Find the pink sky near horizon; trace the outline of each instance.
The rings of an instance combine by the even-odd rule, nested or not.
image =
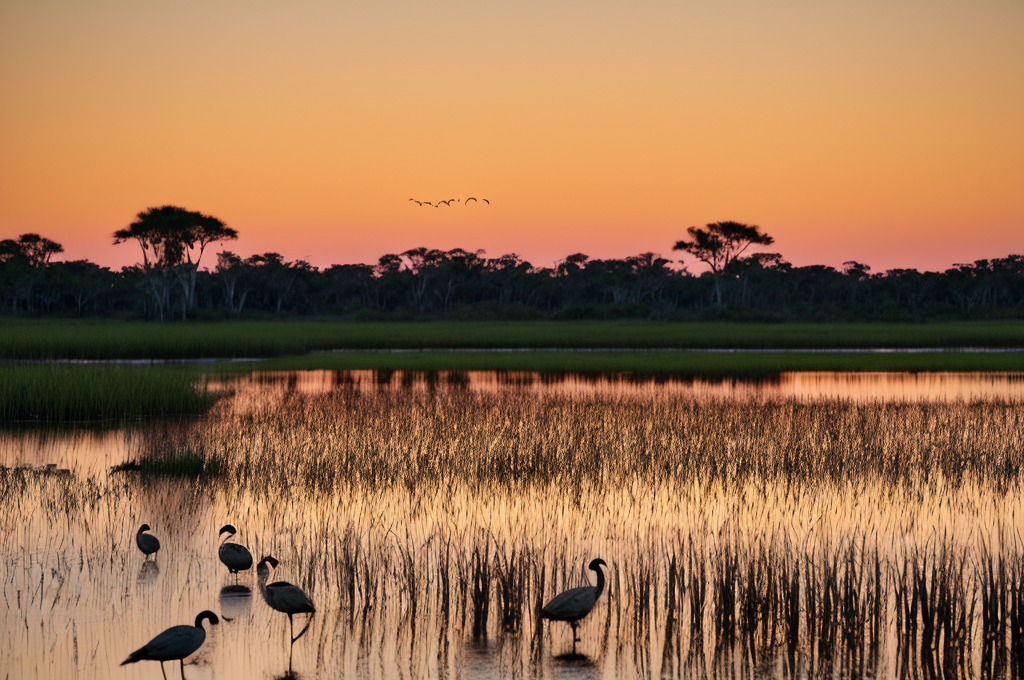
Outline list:
[[[242,235],[226,247],[243,255],[273,251],[320,266],[377,260],[380,255],[418,247],[484,249],[490,258],[514,251],[536,266],[549,266],[573,252],[614,259],[649,251],[693,262],[670,248],[692,226],[728,219],[759,225],[777,241],[770,249],[797,265],[866,262],[875,271],[904,267],[940,271],[955,263],[1024,252],[1024,2],[1012,0],[909,0],[838,5],[802,0],[731,0],[705,5],[652,0],[633,4],[530,0],[486,4],[441,0],[428,7],[403,0],[351,8],[320,0],[293,3],[188,0],[170,5],[114,0],[9,0],[0,6],[0,239],[35,231],[65,244],[65,259],[86,258],[114,268],[139,261],[136,245],[112,246],[110,235],[148,207],[171,204],[218,216]],[[488,197],[492,205],[418,208],[407,198],[432,199]]]

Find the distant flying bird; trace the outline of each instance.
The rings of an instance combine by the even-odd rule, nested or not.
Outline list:
[[[603,559],[597,558],[590,562],[588,569],[597,572],[597,586],[587,586],[570,589],[556,596],[541,609],[541,616],[552,621],[564,621],[570,624],[573,634],[573,649],[575,654],[579,621],[592,611],[603,591],[605,586],[605,577],[600,567],[607,565]]]
[[[409,200],[416,203],[420,206],[426,205],[437,208],[443,204],[450,208],[453,202],[467,204],[471,201],[477,202],[479,200],[473,196],[466,199],[457,198],[442,200],[436,202],[426,201],[421,201],[411,198]],[[490,205],[489,199],[483,198],[485,199],[478,199]]]
[[[269,579],[270,568],[277,568],[278,562],[273,556],[266,556],[259,563],[257,567],[258,586],[265,601],[272,609],[287,614],[289,619],[291,642],[293,643],[301,637],[309,627],[311,619],[316,610],[310,599],[300,588],[287,582],[280,581],[269,584],[265,583]],[[298,636],[294,636],[293,621],[293,614],[304,613],[309,614],[305,626]]]
[[[181,676],[184,680],[183,660],[201,647],[206,638],[206,632],[202,625],[204,620],[209,620],[213,626],[219,623],[218,617],[212,611],[202,611],[197,617],[194,626],[178,625],[167,629],[155,637],[142,647],[131,653],[127,659],[119,665],[124,665],[144,660],[159,660],[164,680],[167,678],[163,663],[169,660],[179,660],[181,669]]]
[[[245,571],[253,566],[253,557],[249,550],[240,544],[229,541],[237,532],[234,526],[229,524],[223,526],[218,533],[223,537],[218,553],[220,561],[229,568],[229,572],[235,575],[237,580],[237,574],[241,571]]]
[[[148,558],[150,554],[155,554],[160,548],[160,542],[154,535],[143,533],[151,530],[148,524],[143,524],[139,529],[136,535],[136,543],[141,552]]]

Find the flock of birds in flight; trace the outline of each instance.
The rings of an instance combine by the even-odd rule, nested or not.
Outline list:
[[[205,641],[207,633],[202,623],[219,624],[219,619],[213,611],[205,610],[197,616],[193,625],[179,625],[166,629],[140,648],[131,653],[121,666],[147,659],[159,661],[164,680],[167,678],[163,663],[167,661],[179,660],[182,680],[184,680],[184,659],[198,651]],[[272,609],[287,614],[289,621],[291,646],[308,631],[316,607],[306,593],[293,584],[283,581],[267,583],[271,569],[276,569],[279,563],[273,556],[266,556],[258,563],[256,571],[259,590],[266,604]],[[575,654],[579,621],[591,612],[605,588],[605,576],[601,568],[608,565],[600,558],[591,561],[587,567],[597,574],[597,585],[574,588],[560,593],[541,609],[541,618],[570,623],[573,635],[573,654]],[[248,594],[248,588],[237,586],[238,573],[252,568],[253,556],[245,546],[229,541],[238,531],[229,523],[219,530],[221,542],[218,552],[219,559],[235,577],[236,587]],[[147,560],[159,551],[160,543],[147,524],[142,524],[136,535],[136,544]],[[293,615],[306,614],[305,625],[298,635],[294,635]],[[289,674],[291,664],[289,654]]]
[[[421,207],[425,205],[437,208],[443,205],[451,207],[452,203],[462,203],[467,206],[470,201],[478,202],[477,198],[473,197],[467,197],[464,202],[462,199],[451,199],[434,202],[428,201],[422,201],[412,198],[408,200],[416,203]],[[490,201],[485,198],[478,199],[490,206]]]

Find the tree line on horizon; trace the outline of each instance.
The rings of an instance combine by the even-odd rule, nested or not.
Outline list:
[[[118,272],[86,260],[52,261],[64,249],[59,243],[32,232],[0,241],[0,289],[4,315],[104,316],[161,320],[259,315],[331,315],[356,319],[453,318],[471,319],[622,318],[793,320],[907,320],[937,318],[1024,318],[1024,255],[1015,255],[955,265],[941,273],[899,268],[873,274],[868,265],[849,260],[840,270],[826,265],[793,266],[778,253],[747,251],[753,246],[771,246],[775,240],[757,226],[728,221],[687,228],[687,236],[672,247],[709,267],[698,276],[658,253],[648,252],[619,259],[593,259],[583,253],[570,254],[553,267],[536,267],[514,253],[488,259],[483,250],[416,248],[381,256],[376,264],[338,264],[321,270],[302,259],[288,260],[274,252],[243,256],[222,249],[212,262],[207,249],[237,239],[238,233],[217,218],[174,206],[164,206],[140,212],[134,222],[112,234],[114,244],[133,243],[141,250],[141,261]]]

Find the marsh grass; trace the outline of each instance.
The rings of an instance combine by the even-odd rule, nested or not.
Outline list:
[[[201,428],[165,426],[151,436],[156,446],[221,452],[232,487],[257,497],[319,499],[309,526],[333,526],[343,535],[326,551],[293,542],[293,558],[312,573],[345,585],[337,594],[352,616],[367,616],[396,602],[409,620],[443,621],[474,641],[505,634],[529,634],[534,649],[545,645],[537,610],[555,592],[579,584],[579,568],[589,555],[610,553],[616,565],[611,596],[596,620],[642,658],[659,649],[663,675],[720,675],[727,667],[776,667],[787,674],[862,678],[895,667],[905,677],[962,677],[986,667],[996,676],[1024,651],[1002,614],[978,615],[983,611],[1011,612],[1018,576],[988,576],[976,566],[998,537],[1002,573],[1021,558],[1004,513],[1019,504],[1020,466],[1024,458],[1024,414],[1017,403],[878,403],[667,399],[657,394],[583,399],[511,391],[488,395],[461,390],[387,390],[369,394],[343,388],[327,394],[284,393],[277,404],[239,394],[232,406]],[[983,518],[988,538],[961,528],[988,501],[1002,509]],[[323,499],[358,499],[338,519]],[[378,534],[374,522],[404,527]]]
[[[122,367],[66,365],[0,365],[0,423],[7,424],[21,422],[63,423],[77,421],[116,421],[149,417],[193,415],[203,414],[216,400],[218,396],[208,392],[200,373],[192,368],[168,367]]]
[[[757,482],[852,485],[877,481],[893,486],[956,486],[970,482],[1002,489],[1017,484],[1024,459],[1024,409],[1015,401],[854,403],[849,401],[749,400],[674,398],[623,383],[623,396],[597,394],[589,398],[515,390],[486,393],[459,389],[427,390],[385,389],[371,394],[341,385],[332,392],[311,395],[289,390],[268,401],[259,380],[237,386],[238,395],[201,427],[168,423],[151,432],[152,455],[173,449],[222,456],[232,475],[257,488],[333,489],[337,485],[402,483],[410,488],[455,480],[469,484],[540,484],[572,489],[584,488],[598,480],[618,487],[639,480],[657,480],[659,484],[743,484]]]
[[[493,394],[415,385],[364,392],[345,386],[312,396],[255,381],[240,386],[200,421],[150,424],[134,453],[139,460],[184,452],[217,461],[222,474],[201,484],[166,476],[143,486],[120,474],[81,482],[24,472],[0,473],[0,498],[16,498],[21,511],[0,516],[0,570],[8,609],[0,608],[0,624],[22,637],[0,640],[0,656],[29,672],[36,658],[64,658],[58,669],[79,668],[62,629],[38,625],[43,616],[79,607],[109,610],[120,628],[109,645],[124,647],[123,634],[148,625],[143,613],[183,621],[209,605],[224,574],[216,558],[216,527],[230,518],[253,553],[279,557],[284,577],[310,593],[319,610],[309,634],[297,646],[297,671],[324,676],[453,677],[466,668],[496,677],[547,677],[563,667],[610,677],[884,677],[913,678],[1020,677],[1024,655],[1024,549],[1018,536],[1024,511],[1020,472],[1024,446],[1021,404],[1015,402],[875,403],[693,399],[652,388],[574,397],[511,385]],[[287,667],[282,619],[254,603],[250,619],[225,631],[208,660],[219,676],[245,677]],[[610,563],[608,593],[582,626],[581,658],[569,658],[569,627],[540,621],[539,608],[556,593],[583,583],[582,565],[598,555]],[[132,568],[134,530],[144,520],[165,540],[160,588],[137,588],[111,600]],[[115,665],[124,655],[89,637],[82,646]],[[31,657],[24,648],[57,651]]]

